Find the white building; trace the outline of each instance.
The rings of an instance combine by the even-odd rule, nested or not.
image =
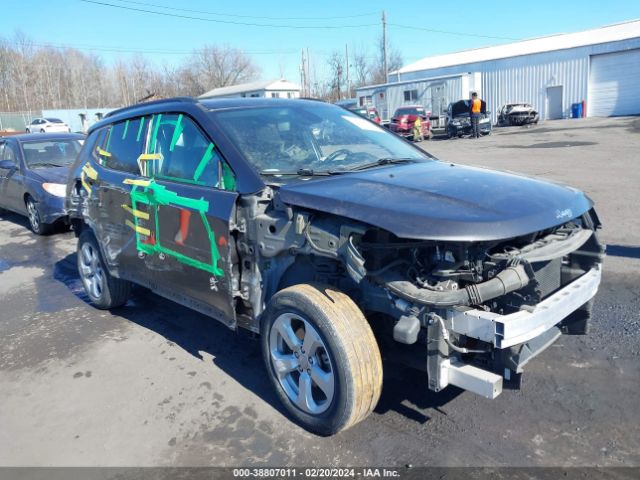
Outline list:
[[[570,118],[573,104],[586,101],[587,116],[640,115],[640,19],[576,33],[561,34],[495,46],[424,58],[389,74],[390,83],[357,89],[360,102],[376,103],[381,96],[388,99],[386,107],[390,115],[401,104],[418,103],[438,114],[443,104],[463,98],[469,98],[470,90],[476,90],[487,103],[494,121],[501,106],[507,103],[522,102],[530,103],[539,110],[542,119]],[[447,95],[460,95],[459,99]]]
[[[272,98],[300,98],[300,87],[283,79],[262,81],[217,88],[211,90],[198,97],[202,99],[219,98],[255,97]]]

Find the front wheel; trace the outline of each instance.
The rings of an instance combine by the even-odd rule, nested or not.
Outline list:
[[[51,224],[43,223],[41,219],[41,215],[37,204],[32,197],[28,196],[25,203],[26,203],[27,214],[31,230],[37,235],[45,235],[50,233],[52,227]]]
[[[347,295],[329,286],[313,284],[299,284],[280,291],[272,298],[263,314],[261,338],[264,361],[272,383],[280,399],[291,416],[305,428],[320,435],[331,435],[348,428],[362,420],[374,409],[379,399],[382,386],[382,367],[379,349],[370,327],[361,311]]]
[[[130,282],[114,277],[110,274],[105,266],[96,240],[93,234],[90,230],[84,230],[79,237],[77,253],[78,269],[85,291],[93,304],[100,309],[110,309],[124,305],[127,301],[130,294],[131,286]]]

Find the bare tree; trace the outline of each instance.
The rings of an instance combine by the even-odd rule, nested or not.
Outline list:
[[[341,52],[334,50],[331,54],[328,60],[330,89],[328,98],[325,98],[332,102],[340,100],[343,95],[343,87],[345,84],[345,59]]]
[[[200,95],[210,89],[233,85],[254,80],[259,76],[260,71],[258,66],[240,50],[227,46],[206,45],[194,53],[182,70],[182,77],[189,94],[194,96]]]
[[[387,42],[387,61],[388,71],[384,72],[384,51],[383,38],[381,35],[378,40],[378,47],[376,51],[376,56],[370,67],[371,69],[371,82],[375,84],[383,83],[387,83],[387,76],[390,71],[396,70],[402,67],[403,61],[401,53],[389,42]]]

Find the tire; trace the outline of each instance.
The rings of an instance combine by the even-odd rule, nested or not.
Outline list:
[[[96,238],[90,230],[86,229],[80,234],[77,251],[78,272],[86,293],[94,306],[100,309],[110,309],[124,305],[130,296],[131,286],[130,282],[113,277],[105,266]]]
[[[40,133],[45,133],[45,131],[46,130],[42,129],[41,128]]]
[[[29,222],[30,227],[33,232],[37,235],[45,235],[49,234],[52,230],[52,224],[43,223],[41,219],[41,215],[37,203],[31,196],[27,196],[25,201],[25,205],[27,210],[27,215]]]
[[[382,366],[379,348],[369,325],[361,311],[348,296],[330,286],[315,284],[299,284],[280,291],[270,301],[263,315],[261,329],[261,339],[263,355],[270,380],[279,398],[291,416],[301,425],[308,430],[321,435],[331,435],[351,427],[368,416],[375,407],[379,399],[382,386]],[[302,386],[308,386],[308,394],[301,397],[299,393]]]

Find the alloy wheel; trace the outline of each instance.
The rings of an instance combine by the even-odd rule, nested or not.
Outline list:
[[[81,248],[78,262],[80,275],[84,286],[87,292],[95,299],[100,299],[103,293],[105,278],[98,252],[94,246],[89,243],[84,243]]]
[[[40,216],[36,205],[33,200],[29,199],[26,204],[27,208],[28,217],[32,230],[36,233],[40,232],[41,225]]]
[[[275,320],[271,328],[269,336],[269,354],[272,367],[282,388],[291,402],[304,412],[314,415],[321,414],[329,408],[334,396],[336,379],[334,374],[334,370],[328,349],[317,330],[305,319],[299,315],[292,313],[284,313]]]

